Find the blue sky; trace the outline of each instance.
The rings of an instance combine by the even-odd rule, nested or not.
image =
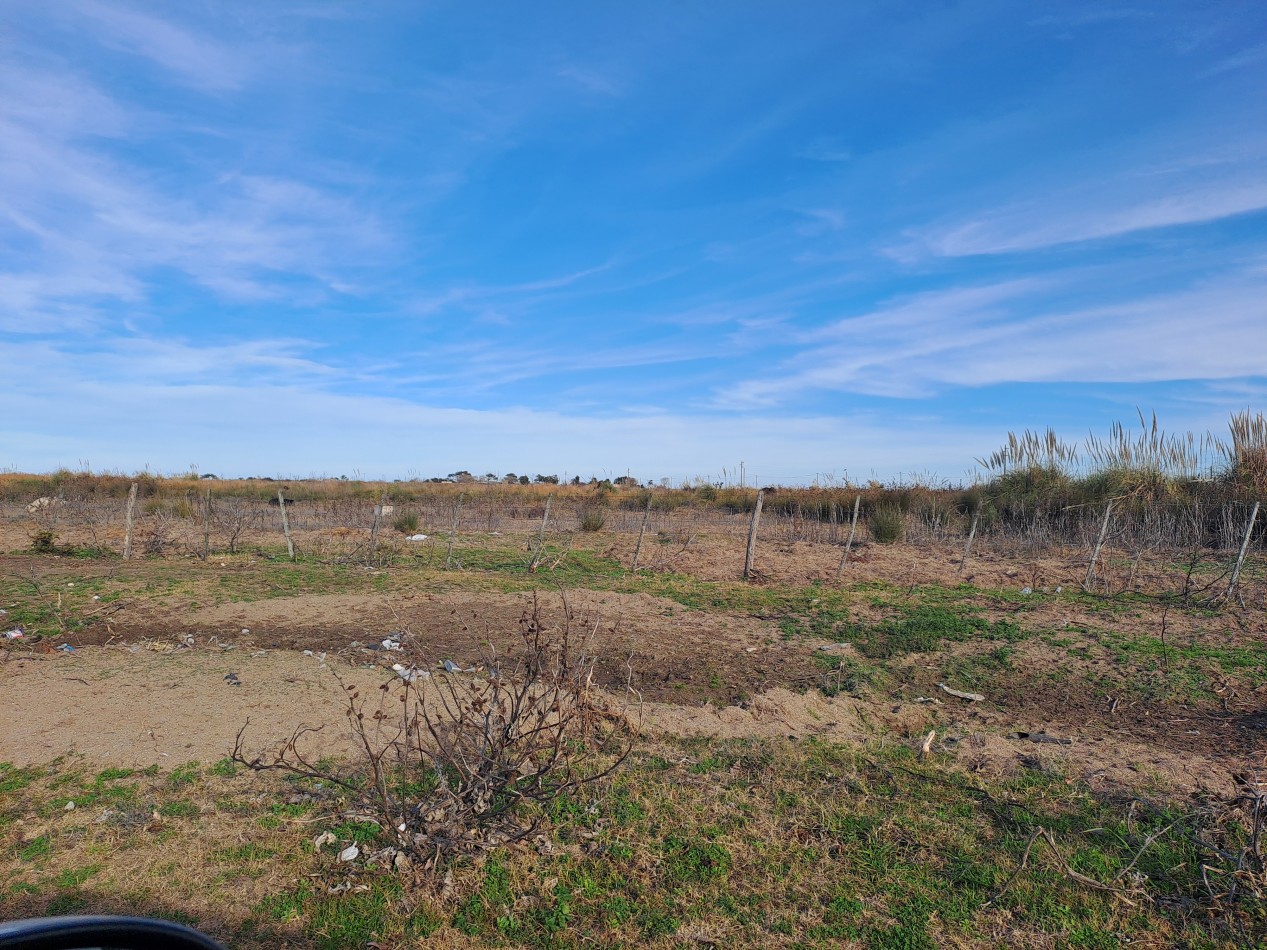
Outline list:
[[[1263,408],[1267,379],[1267,6],[1250,3],[696,3],[154,2],[7,0],[0,20],[0,467],[251,474],[425,477],[455,470],[715,478],[744,462],[749,479],[784,482],[917,475],[959,480],[1013,430],[1051,426],[1073,440],[1154,409],[1167,429],[1223,430],[1230,411]]]

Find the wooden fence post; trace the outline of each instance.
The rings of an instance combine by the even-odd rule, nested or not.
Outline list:
[[[204,496],[203,513],[203,561],[209,560],[209,552],[210,548],[209,544],[211,509],[211,489],[207,488]]]
[[[452,553],[459,525],[459,520],[463,498],[463,494],[459,493],[456,503],[447,546],[445,569],[447,570],[451,569],[452,563]]]
[[[544,513],[540,527],[535,550],[532,558],[528,566],[528,573],[535,573],[543,550],[544,538],[552,501],[552,494],[547,496]]]
[[[753,568],[760,515],[762,510],[764,497],[764,489],[758,491],[751,521],[747,544],[745,563],[743,574],[744,579],[749,579]]]
[[[640,554],[644,538],[652,507],[652,495],[648,491],[648,497],[641,524],[637,542],[631,565],[631,573],[636,572],[638,568]]]
[[[1251,539],[1253,529],[1260,507],[1260,502],[1256,501],[1248,521],[1235,565],[1227,588],[1223,596],[1223,600],[1228,600],[1237,590],[1240,575]]]
[[[287,546],[289,559],[293,561],[295,557],[295,552],[289,525],[286,501],[281,490],[279,488],[277,497],[282,521],[283,530]]]
[[[123,559],[130,559],[132,554],[134,512],[139,484],[132,482],[128,496],[125,514],[125,536],[123,554]]]
[[[836,580],[839,581],[846,565],[855,536],[860,507],[861,495],[856,495],[847,543],[838,566],[836,574]]]
[[[386,498],[385,491],[380,497],[379,503],[375,506],[368,551],[367,556],[367,564],[371,563],[376,550],[377,538],[381,523],[383,514],[383,508]]]
[[[1094,574],[1095,566],[1106,536],[1110,520],[1114,500],[1110,499],[1107,503],[1101,529],[1092,553],[1083,585],[1084,591],[1090,592],[1090,587]]]
[[[978,525],[980,513],[980,507],[979,504],[977,508],[974,512],[969,534],[964,547],[958,572],[962,573],[965,568]]]

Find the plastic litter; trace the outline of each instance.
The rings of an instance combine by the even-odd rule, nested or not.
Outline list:
[[[56,649],[60,652],[70,653],[74,651],[74,647],[68,643],[64,643],[59,645]]]
[[[430,678],[430,673],[424,670],[420,670],[415,667],[407,667],[401,664],[393,664],[392,669],[395,673],[408,683],[412,683],[418,680]]]
[[[358,846],[354,844],[342,850],[339,855],[339,860],[343,862],[350,862],[355,860],[360,854],[360,850]]]
[[[7,639],[12,640],[24,638],[24,631],[20,628],[15,628],[4,632],[3,636]]]
[[[1020,589],[1020,593],[1023,595],[1029,595],[1033,593],[1032,588],[1026,586]]]
[[[445,672],[452,674],[459,673],[470,673],[475,672],[475,667],[464,668],[455,663],[450,659],[445,659],[441,665]]]
[[[414,542],[418,542],[427,540],[429,536],[425,534],[420,533],[408,536],[404,540]]]
[[[231,686],[240,687],[241,683],[237,674],[232,672],[225,675],[224,680]]]

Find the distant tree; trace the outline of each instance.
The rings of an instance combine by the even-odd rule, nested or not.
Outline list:
[[[573,477],[570,483],[575,486],[581,485],[581,479],[579,475]]]
[[[448,474],[448,480],[461,483],[470,482],[475,480],[475,478],[469,471],[463,470]]]
[[[513,472],[511,473],[507,473],[502,480],[505,484],[514,484],[518,482],[518,476]]]
[[[615,485],[623,487],[638,487],[639,483],[637,479],[630,476],[620,476],[613,481]]]
[[[545,475],[539,474],[535,476],[535,482],[542,484],[552,484],[557,485],[559,482],[559,476],[555,475]]]

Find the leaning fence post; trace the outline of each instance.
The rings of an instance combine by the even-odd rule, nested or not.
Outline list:
[[[528,566],[528,573],[535,573],[543,550],[545,533],[550,511],[553,494],[547,496],[544,513],[540,527],[535,550]]]
[[[1090,587],[1094,574],[1095,566],[1106,536],[1110,520],[1114,500],[1110,499],[1107,503],[1101,529],[1091,555],[1083,585],[1084,591],[1090,592]]]
[[[643,516],[630,570],[632,573],[637,571],[638,567],[640,554],[651,511],[653,498],[649,491],[647,501]]]
[[[861,496],[857,495],[855,499],[849,533],[846,545],[836,573],[836,580],[839,581],[842,575],[843,570],[846,565],[855,535],[859,515]]]
[[[125,537],[123,553],[123,559],[130,559],[132,551],[134,512],[138,489],[138,484],[134,481],[131,485],[127,500],[125,516]]]
[[[287,509],[287,503],[284,497],[281,489],[279,489],[277,497],[282,521],[283,530],[287,546],[289,559],[293,561],[295,557],[295,553],[289,525]]]
[[[978,525],[980,513],[980,505],[974,511],[969,534],[964,547],[958,572],[962,573],[965,568]]]
[[[764,490],[760,489],[758,493],[753,511],[748,537],[744,570],[743,575],[744,579],[748,579],[752,573],[758,532],[758,526],[764,498]]]
[[[452,563],[452,554],[459,524],[459,520],[462,504],[463,494],[459,492],[455,507],[447,547],[445,569],[447,570],[451,569]]]
[[[1256,501],[1254,505],[1246,526],[1245,532],[1235,565],[1227,588],[1223,596],[1224,601],[1230,598],[1237,590],[1240,575],[1251,539],[1253,529],[1261,503]]]

